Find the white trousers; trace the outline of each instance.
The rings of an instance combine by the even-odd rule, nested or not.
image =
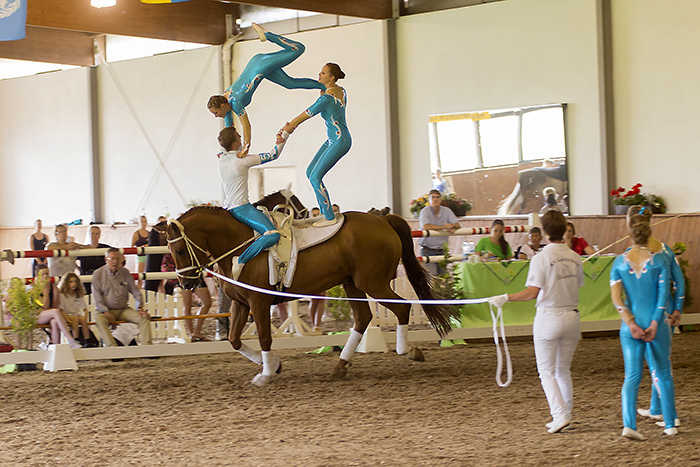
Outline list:
[[[573,406],[573,388],[570,371],[571,362],[580,337],[580,314],[572,309],[564,308],[542,308],[538,307],[533,326],[533,335],[536,360],[541,383],[550,408],[550,414],[554,420],[570,419]]]

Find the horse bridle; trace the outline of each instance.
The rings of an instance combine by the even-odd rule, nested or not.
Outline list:
[[[186,235],[184,226],[177,220],[174,219],[168,222],[174,225],[180,230],[180,236],[173,239],[167,239],[167,243],[171,244],[181,240],[185,242],[186,249],[188,253],[191,265],[183,268],[176,268],[175,272],[179,278],[195,280],[201,279],[203,271],[209,268],[227,256],[231,254],[255,240],[255,235],[241,244],[237,246],[215,259],[204,265],[201,264],[195,252],[195,248],[209,257],[209,253],[195,243]],[[196,275],[188,275],[187,273],[194,270]]]

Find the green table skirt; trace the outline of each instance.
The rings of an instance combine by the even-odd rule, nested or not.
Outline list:
[[[479,298],[502,294],[519,292],[524,289],[530,261],[511,261],[509,262],[463,263],[456,265],[455,273],[458,278],[458,285],[466,294],[466,298]],[[618,319],[618,314],[611,301],[609,282],[610,266],[616,257],[607,256],[591,259],[584,263],[585,286],[579,289],[580,295],[579,309],[582,321],[592,321]],[[526,302],[508,302],[503,308],[505,325],[527,325],[533,323],[536,300]],[[490,327],[492,323],[488,304],[478,304],[474,305],[464,305],[462,309],[462,327]]]

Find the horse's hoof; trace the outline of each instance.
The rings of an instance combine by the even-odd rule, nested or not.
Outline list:
[[[264,375],[260,373],[253,378],[252,383],[254,385],[260,387],[267,385],[272,380],[271,376]]]
[[[345,367],[340,368],[337,367],[333,369],[332,375],[336,378],[344,378],[347,374],[347,368]]]
[[[415,361],[424,362],[425,358],[423,353],[420,349],[416,347],[412,347],[409,351],[408,354],[408,358],[411,360]]]
[[[277,367],[275,371],[276,374],[280,374],[282,370],[282,367],[281,358],[278,357]]]

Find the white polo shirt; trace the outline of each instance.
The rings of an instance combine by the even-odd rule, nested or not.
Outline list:
[[[530,262],[526,287],[537,287],[541,289],[537,297],[536,307],[577,307],[579,302],[579,288],[584,286],[584,277],[581,257],[563,243],[548,243]]]

